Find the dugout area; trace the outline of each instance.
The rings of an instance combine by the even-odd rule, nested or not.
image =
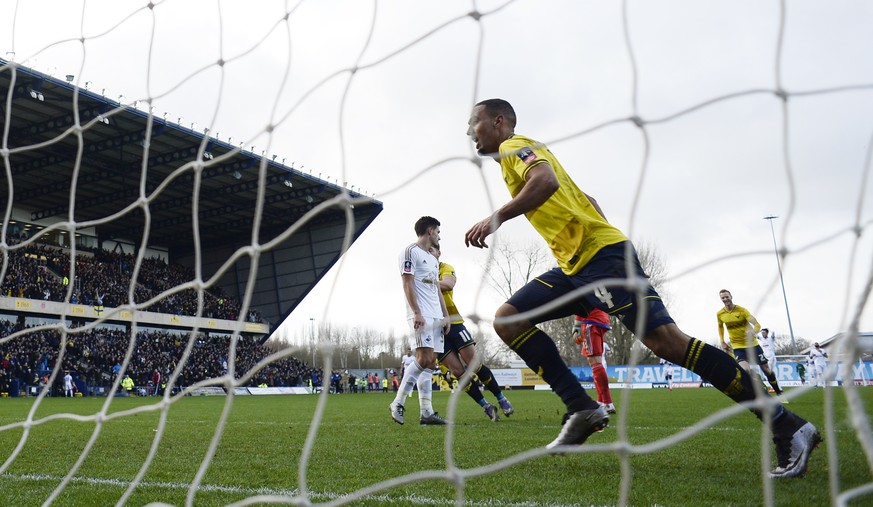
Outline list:
[[[290,236],[260,255],[251,306],[275,329],[340,258],[348,228],[354,242],[382,210],[383,203],[284,164],[284,160],[263,156],[210,136],[208,131],[192,129],[156,113],[150,118],[146,105],[121,104],[98,89],[78,88],[71,78],[58,78],[0,59],[0,130],[3,134],[2,149],[9,149],[8,166],[0,169],[0,199],[4,213],[10,200],[13,210],[7,228],[33,235],[43,235],[42,241],[69,248],[69,239],[63,244],[70,215],[72,189],[74,195],[73,218],[77,233],[92,239],[96,248],[148,249],[165,253],[169,262],[195,267],[195,208],[204,281],[217,272],[239,248],[253,244],[252,231],[260,210],[258,244],[263,245],[294,228]],[[241,301],[247,288],[252,258],[244,254],[224,273],[218,284],[227,294]],[[352,206],[340,203],[310,216],[306,213],[346,192],[354,202]],[[263,207],[256,209],[261,165],[266,171]],[[149,200],[148,216],[138,204],[142,185]],[[194,166],[198,160],[202,165],[197,198]],[[74,106],[78,111],[80,130],[75,129]]]

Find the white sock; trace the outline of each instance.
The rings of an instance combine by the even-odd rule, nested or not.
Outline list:
[[[432,378],[433,370],[427,369],[422,369],[422,372],[417,381],[421,414],[423,416],[429,416],[434,413],[431,399],[432,389]]]
[[[411,394],[418,379],[423,370],[418,364],[417,361],[413,361],[410,365],[406,367],[397,393],[395,397],[394,403],[402,405],[404,404],[407,397]]]

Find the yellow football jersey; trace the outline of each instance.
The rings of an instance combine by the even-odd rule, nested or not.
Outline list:
[[[453,300],[453,290],[451,290],[442,292],[448,313],[452,324],[462,324],[464,321],[459,312]],[[444,276],[449,275],[456,278],[454,268],[450,265],[441,261],[439,264],[439,279],[442,280]]]
[[[575,275],[602,247],[626,241],[627,237],[603,218],[587,197],[576,185],[559,162],[545,145],[523,136],[514,135],[500,144],[500,161],[503,178],[513,198],[522,190],[529,169],[543,163],[550,165],[558,179],[559,188],[547,201],[526,215],[531,224],[546,241],[563,272],[568,275]]]
[[[724,329],[727,328],[731,347],[735,348],[747,348],[757,346],[759,343],[755,335],[760,329],[754,329],[754,333],[750,330],[750,321],[753,320],[750,312],[743,307],[734,304],[734,308],[730,311],[722,307],[717,313],[719,335],[721,340],[724,341]],[[751,341],[747,341],[747,337],[751,337]]]

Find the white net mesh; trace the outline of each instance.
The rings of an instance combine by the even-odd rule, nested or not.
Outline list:
[[[771,263],[759,272],[762,257],[772,258],[768,233],[736,219],[740,210],[757,218],[782,209],[777,229],[783,265],[795,275],[795,313],[827,321],[806,326],[808,335],[825,337],[845,330],[832,351],[856,359],[861,352],[858,332],[871,324],[868,300],[873,282],[869,211],[873,85],[869,6],[859,2],[834,2],[823,8],[812,3],[656,2],[599,5],[592,3],[473,2],[465,5],[343,2],[327,3],[164,2],[132,6],[115,2],[52,3],[51,11],[24,1],[1,7],[9,74],[17,64],[71,76],[75,85],[104,95],[164,118],[267,156],[288,151],[309,173],[350,188],[359,183],[397,211],[373,226],[373,237],[409,229],[417,216],[442,212],[443,230],[456,236],[506,199],[495,169],[475,156],[463,129],[470,105],[491,95],[510,99],[519,111],[521,127],[556,150],[579,184],[603,204],[610,219],[635,238],[656,237],[680,271],[670,279],[676,320],[703,334],[711,332],[712,302],[682,301],[699,286],[722,288],[725,270],[757,278],[755,312],[779,314],[782,303]],[[125,504],[146,475],[164,441],[166,422],[178,397],[168,395],[134,410],[112,411],[112,392],[98,413],[39,416],[43,390],[25,419],[0,426],[0,431],[22,431],[19,443],[0,466],[0,474],[8,473],[37,426],[58,419],[93,422],[95,428],[75,464],[44,501],[52,504],[74,480],[108,422],[154,411],[161,415],[150,450],[117,504]],[[434,477],[454,482],[461,503],[466,481],[547,454],[540,446],[477,469],[458,469],[453,458],[455,433],[449,428],[444,444],[448,467],[396,477],[331,500],[337,505]],[[624,413],[614,425],[620,439],[611,445],[586,445],[577,452],[615,452],[622,461],[621,505],[629,501],[633,470],[629,457],[668,448],[746,409],[736,405],[671,436],[643,446],[630,445]],[[327,318],[357,282],[354,273],[376,261],[352,251],[300,313]],[[196,264],[194,280],[155,295],[153,302],[191,290],[203,306],[207,288],[239,257],[259,258],[298,231],[292,226],[264,245],[254,238],[209,279]],[[252,492],[240,505],[262,502],[308,503],[307,468],[328,396],[322,395],[298,464],[299,490]],[[220,487],[203,482],[224,433],[235,398],[230,395],[186,497],[192,505],[198,492]],[[873,450],[869,416],[855,387],[847,382],[842,389],[850,403],[851,422],[872,470]],[[12,100],[4,96],[3,180],[12,183],[16,152],[50,149],[52,145],[10,146],[7,142]],[[232,389],[251,380],[234,372],[237,336],[229,343],[230,371],[201,383]],[[873,482],[845,491],[832,473],[829,501],[840,504],[873,491]],[[473,316],[492,315],[493,304],[481,280],[466,306]],[[60,324],[37,329],[58,331],[62,355],[69,340],[103,322],[76,329]],[[204,159],[202,145],[196,160],[179,168],[178,174],[193,174],[196,193],[201,169],[217,162]],[[344,194],[307,214],[307,220],[335,204],[346,209],[367,199]],[[76,223],[71,215],[52,227],[70,232],[117,219],[115,215],[87,223]],[[372,291],[396,294],[397,319],[403,319],[394,273]],[[76,136],[113,115],[76,120],[68,135]],[[131,204],[148,217],[152,193],[143,186]],[[504,226],[498,238],[529,234],[520,220]],[[170,383],[176,382],[197,340],[193,333]],[[346,319],[361,322],[369,318],[367,308],[342,309]],[[128,291],[132,298],[145,255],[140,251]],[[3,241],[5,275],[8,253],[37,241],[32,238],[14,245]],[[447,186],[457,192],[450,207],[435,201]],[[762,437],[762,474],[770,461],[769,440]],[[136,341],[130,335],[122,369],[133,359]],[[251,371],[295,353],[289,349],[266,359]],[[826,438],[833,437],[832,405],[827,404]],[[769,481],[764,481],[764,504],[776,503]],[[840,456],[829,449],[828,466],[837,470]],[[5,208],[3,231],[10,227],[11,201]],[[35,331],[31,328],[0,340],[10,342]],[[241,314],[251,307],[250,291],[241,303]],[[326,346],[324,369],[329,372],[333,360]],[[851,378],[851,361],[844,361],[843,378]],[[819,308],[823,299],[835,301],[825,312]],[[452,417],[458,397],[453,396],[447,413]],[[452,262],[475,268],[477,260]],[[481,178],[468,179],[479,166]],[[64,375],[58,365],[51,379]]]

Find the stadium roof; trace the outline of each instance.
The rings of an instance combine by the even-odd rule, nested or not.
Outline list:
[[[862,353],[873,353],[873,332],[859,332],[857,340],[857,348]],[[848,333],[840,332],[824,340],[818,341],[821,347],[826,348],[833,344],[846,338]],[[800,352],[803,354],[808,354],[812,347],[811,345]]]
[[[352,235],[355,240],[382,210],[382,203],[324,180],[165,119],[82,88],[74,84],[0,59],[0,124],[9,153],[13,207],[28,211],[31,222],[45,225],[69,219],[71,188],[75,187],[74,219],[81,228],[93,229],[100,243],[108,240],[140,245],[146,228],[146,215],[137,203],[142,183],[150,200],[147,247],[167,250],[171,261],[192,266],[194,261],[193,209],[196,203],[199,239],[204,256],[204,279],[216,271],[238,248],[252,243],[261,163],[267,168],[258,244],[264,244],[284,232],[315,207],[345,192],[354,199]],[[252,305],[275,325],[282,321],[339,258],[346,229],[346,206],[335,206],[308,219],[302,227],[267,256],[262,257]],[[220,284],[232,296],[241,297],[246,287],[247,258],[226,273]],[[0,201],[5,206],[10,197],[6,168],[0,169]],[[195,172],[192,167],[202,162],[198,200],[194,203]],[[75,128],[74,105],[76,100],[81,131]]]

